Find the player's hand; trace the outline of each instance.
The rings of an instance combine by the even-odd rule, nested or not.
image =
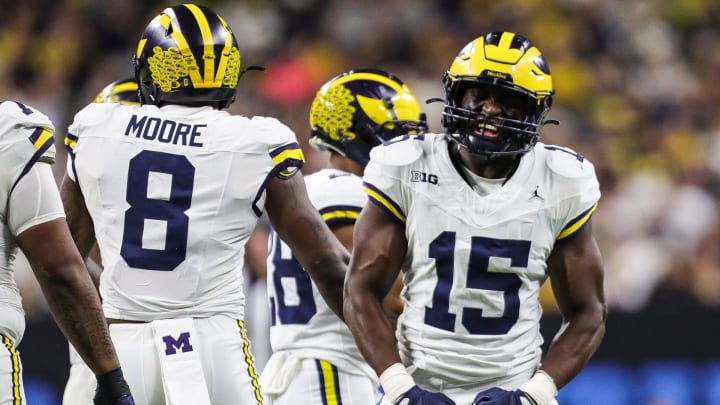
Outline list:
[[[130,391],[129,387],[123,376],[121,369],[119,368],[110,372],[97,377],[97,389],[93,400],[95,405],[136,405]]]
[[[536,405],[522,390],[507,391],[497,387],[495,387],[490,389],[480,392],[475,398],[472,404],[475,405]]]
[[[395,405],[456,405],[453,401],[442,393],[437,393],[424,390],[416,385],[404,394],[396,401]]]

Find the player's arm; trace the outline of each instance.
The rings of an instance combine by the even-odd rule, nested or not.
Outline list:
[[[61,185],[60,192],[67,220],[72,237],[83,259],[87,259],[96,243],[93,221],[87,208],[84,198],[78,185],[66,174]]]
[[[271,223],[281,239],[287,243],[302,266],[308,272],[327,304],[342,319],[343,285],[349,253],[332,233],[308,198],[302,173],[298,172],[292,177],[285,179],[273,178],[267,186],[267,196],[265,206]]]
[[[83,261],[74,244],[66,222],[62,215],[63,209],[55,182],[48,164],[36,163],[28,173],[20,180],[10,196],[8,222],[15,231],[17,243],[30,264],[51,310],[60,328],[96,375],[100,375],[119,369],[120,365],[111,341],[97,292],[85,268]]]
[[[450,400],[442,394],[429,392],[417,387],[401,362],[397,349],[394,326],[387,317],[383,307],[383,300],[396,283],[408,247],[403,226],[392,217],[372,202],[368,202],[355,225],[353,254],[346,279],[344,309],[345,319],[362,354],[380,378],[380,382],[392,404],[404,400],[409,400],[411,404],[419,403],[452,404]]]
[[[402,277],[399,273],[395,282],[383,301],[383,307],[387,316],[390,320],[393,327],[396,325],[397,319],[404,309],[404,304],[400,295],[403,287]],[[345,225],[331,226],[331,229],[338,239],[348,251],[352,253],[353,249],[353,242],[354,224],[343,224]]]
[[[563,317],[562,327],[551,344],[543,362],[542,368],[554,381],[558,388],[563,387],[580,372],[599,346],[604,335],[607,311],[603,287],[604,270],[600,251],[592,233],[592,224],[589,220],[582,228],[567,238],[557,241],[547,263],[554,294]]]
[[[394,329],[384,314],[383,301],[397,279],[407,247],[407,242],[403,227],[389,215],[372,202],[368,202],[355,225],[353,254],[346,279],[344,309],[345,318],[363,355],[379,376],[389,366],[401,362],[396,347]]]

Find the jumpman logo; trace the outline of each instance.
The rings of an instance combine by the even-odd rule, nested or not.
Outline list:
[[[543,197],[539,195],[538,191],[539,187],[539,184],[535,189],[531,195],[528,199],[529,200],[534,199],[532,198],[537,198],[544,201],[544,199]]]

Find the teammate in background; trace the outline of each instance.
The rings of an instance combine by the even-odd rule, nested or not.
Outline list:
[[[308,199],[300,171],[304,159],[294,133],[274,118],[234,116],[222,110],[233,102],[240,71],[240,54],[235,36],[222,18],[205,6],[182,4],[165,9],[149,23],[139,42],[134,64],[142,106],[94,102],[77,113],[65,141],[71,156],[61,190],[73,236],[84,258],[96,240],[102,255],[103,268],[100,285],[103,307],[126,376],[139,404],[245,405],[263,402],[244,326],[243,263],[245,243],[265,209],[274,228],[292,248],[337,314],[342,315],[342,284],[349,255],[326,226]]]
[[[375,148],[365,172],[364,186],[370,198],[355,226],[354,250],[345,286],[345,318],[363,355],[378,374],[382,385],[393,404],[524,404],[545,405],[555,402],[557,391],[581,371],[602,340],[606,315],[601,254],[592,234],[591,218],[601,194],[592,163],[571,149],[537,143],[554,92],[549,69],[540,51],[525,38],[510,32],[493,32],[472,41],[461,50],[443,79],[446,97],[443,118],[444,134],[429,134]],[[541,349],[539,289],[549,275],[564,321],[541,364]],[[395,334],[383,315],[381,300],[403,267],[405,306]]]
[[[19,102],[5,101],[0,104],[0,213],[0,325],[0,336],[4,350],[0,351],[0,403],[26,404],[22,374],[22,364],[16,349],[25,331],[25,319],[20,297],[14,276],[13,263],[19,247],[31,266],[56,321],[65,335],[79,351],[96,376],[97,388],[95,392],[95,404],[126,405],[134,403],[110,338],[98,295],[74,244],[64,218],[63,208],[50,165],[55,161],[54,126],[44,114]]]
[[[91,404],[95,389],[95,382],[92,372],[71,344],[69,344],[69,354],[70,368],[69,375],[63,395],[62,404],[67,405],[76,405]],[[109,83],[97,96],[92,102],[101,103],[106,103],[110,102],[128,105],[140,105],[138,91],[138,86],[134,78],[126,78]],[[102,263],[96,243],[89,253],[89,259],[86,264],[94,285],[98,287]]]
[[[327,307],[310,278],[289,248],[277,234],[271,232],[268,262],[268,296],[270,300],[271,320],[270,336],[273,353],[261,376],[261,384],[267,403],[277,405],[304,404],[337,404],[341,403],[376,404],[379,398],[377,377],[360,353],[347,326]],[[401,134],[425,132],[427,126],[418,102],[407,86],[395,76],[379,70],[353,70],[333,78],[318,91],[310,109],[311,144],[320,150],[330,151],[328,167],[305,177],[309,198],[340,242],[351,252],[353,225],[368,198],[362,189],[362,176],[371,148]]]

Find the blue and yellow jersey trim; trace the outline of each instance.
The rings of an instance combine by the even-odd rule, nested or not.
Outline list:
[[[369,200],[385,211],[395,219],[404,225],[406,221],[406,216],[398,205],[389,197],[370,183],[364,182],[362,187],[369,196]]]
[[[296,173],[304,164],[304,155],[298,143],[294,142],[271,151],[270,154],[276,169],[280,169],[274,174],[281,179],[290,177]]]
[[[78,139],[79,138],[75,135],[70,133],[67,133],[64,142],[65,148],[69,154],[74,154],[74,149],[76,146]]]
[[[339,383],[339,379],[337,367],[325,360],[315,360],[320,386],[320,395],[324,405],[342,405],[342,401]]]
[[[261,216],[263,211],[257,204],[264,192],[269,182],[274,178],[278,178],[284,180],[289,178],[296,174],[302,167],[304,163],[304,156],[298,142],[293,142],[268,152],[273,162],[274,167],[263,182],[257,193],[252,205],[254,213],[259,217]]]
[[[20,405],[25,403],[21,387],[21,365],[19,355],[12,342],[7,336],[1,335],[3,344],[9,354],[11,366],[11,372],[9,377],[11,378],[11,391],[10,395],[12,399],[11,405]]]
[[[27,163],[11,188],[11,192],[22,178],[31,170],[35,163],[40,162],[51,164],[55,163],[55,152],[50,150],[54,145],[54,139],[52,130],[45,128],[36,128],[28,138],[33,145],[35,151]]]
[[[53,131],[47,128],[36,128],[29,137],[30,142],[32,143],[36,150],[33,160],[54,164],[54,154],[50,155],[44,155],[54,144]]]
[[[598,203],[596,202],[594,205],[569,222],[563,229],[558,236],[556,240],[560,240],[568,237],[572,235],[580,229],[589,221],[597,207]]]
[[[329,206],[319,210],[322,218],[328,226],[333,227],[331,226],[351,225],[355,223],[360,214],[362,207],[345,205],[338,205],[334,206]]]
[[[257,373],[255,369],[254,360],[250,351],[250,341],[247,335],[247,330],[246,332],[244,321],[238,320],[238,325],[241,336],[243,340],[243,350],[248,374],[251,380],[254,391],[254,397],[258,405],[262,405],[263,401]]]

